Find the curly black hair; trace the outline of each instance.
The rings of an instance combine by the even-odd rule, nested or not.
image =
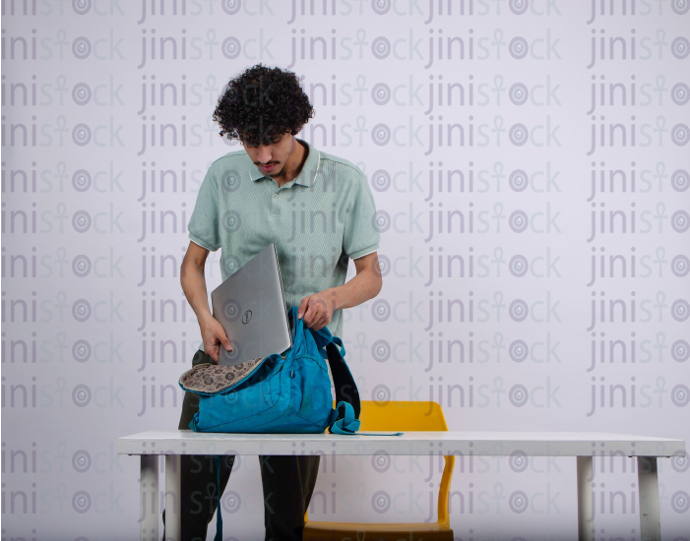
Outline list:
[[[294,72],[264,66],[260,63],[247,69],[239,76],[229,81],[219,99],[212,118],[221,127],[220,136],[227,135],[228,140],[238,139],[250,146],[267,145],[272,143],[287,132],[295,136],[315,113],[308,97],[303,91]]]

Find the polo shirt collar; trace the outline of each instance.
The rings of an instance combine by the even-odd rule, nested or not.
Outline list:
[[[302,139],[296,138],[296,140],[304,144],[309,150],[307,158],[300,172],[297,177],[293,179],[294,183],[309,187],[313,184],[320,162],[320,152],[315,148]],[[257,181],[270,176],[266,174],[250,159],[249,155],[245,152],[246,160],[247,158],[250,180]]]

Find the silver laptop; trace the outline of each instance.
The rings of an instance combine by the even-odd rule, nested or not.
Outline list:
[[[221,323],[234,350],[230,352],[221,346],[218,361],[220,365],[232,366],[257,357],[265,357],[274,353],[282,354],[292,347],[292,337],[276,246],[272,242],[218,286],[211,294],[213,317]]]

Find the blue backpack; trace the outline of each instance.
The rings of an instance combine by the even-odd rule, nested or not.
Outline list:
[[[297,307],[293,306],[289,313],[294,345],[282,355],[277,353],[241,364],[250,365],[238,368],[206,363],[198,365],[181,376],[178,382],[181,388],[199,395],[199,411],[195,413],[188,427],[196,432],[244,433],[323,433],[326,429],[335,434],[354,434],[359,428],[360,401],[357,388],[344,358],[345,349],[340,338],[331,334],[326,326],[318,331],[310,330],[297,315]],[[336,388],[337,407],[333,409],[333,399],[326,361],[330,364]],[[244,368],[239,381],[234,374]]]
[[[178,381],[181,388],[199,395],[199,410],[188,425],[194,432],[246,433],[323,433],[327,428],[330,433],[353,436],[359,428],[360,402],[358,390],[344,357],[346,352],[341,339],[331,334],[326,326],[317,331],[304,326],[303,320],[297,317],[297,306],[292,306],[289,312],[293,339],[293,346],[282,354],[272,354],[264,358],[245,362],[238,368],[206,363],[200,364],[183,374]],[[220,494],[218,494],[217,511],[217,533],[214,541],[222,541],[222,520],[220,508]],[[333,400],[326,362],[330,365],[336,392],[336,407],[333,409]],[[216,456],[217,483],[220,487],[220,457]],[[402,432],[391,434],[360,434],[398,436]]]

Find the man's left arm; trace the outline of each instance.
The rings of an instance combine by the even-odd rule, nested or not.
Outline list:
[[[343,285],[327,289],[326,293],[333,295],[335,302],[335,309],[343,309],[355,307],[378,295],[382,287],[382,277],[378,259],[377,251],[357,259],[353,260],[356,270],[356,276]]]
[[[382,287],[382,276],[376,251],[353,260],[356,270],[356,276],[342,285],[329,288],[316,294],[304,298],[298,309],[298,317],[302,317],[305,311],[313,302],[315,306],[322,303],[317,301],[324,301],[325,310],[314,311],[313,321],[304,320],[306,325],[317,330],[329,324],[335,310],[355,307],[378,295]],[[312,314],[307,313],[307,319]]]
[[[304,322],[309,327],[317,330],[329,324],[335,310],[354,307],[378,295],[382,287],[382,276],[376,251],[380,245],[380,234],[376,219],[376,208],[375,201],[366,177],[361,171],[358,170],[350,180],[352,188],[348,194],[345,212],[346,218],[343,234],[343,252],[353,259],[357,273],[354,278],[340,286],[332,287],[303,299],[298,308],[298,317],[305,316]]]

